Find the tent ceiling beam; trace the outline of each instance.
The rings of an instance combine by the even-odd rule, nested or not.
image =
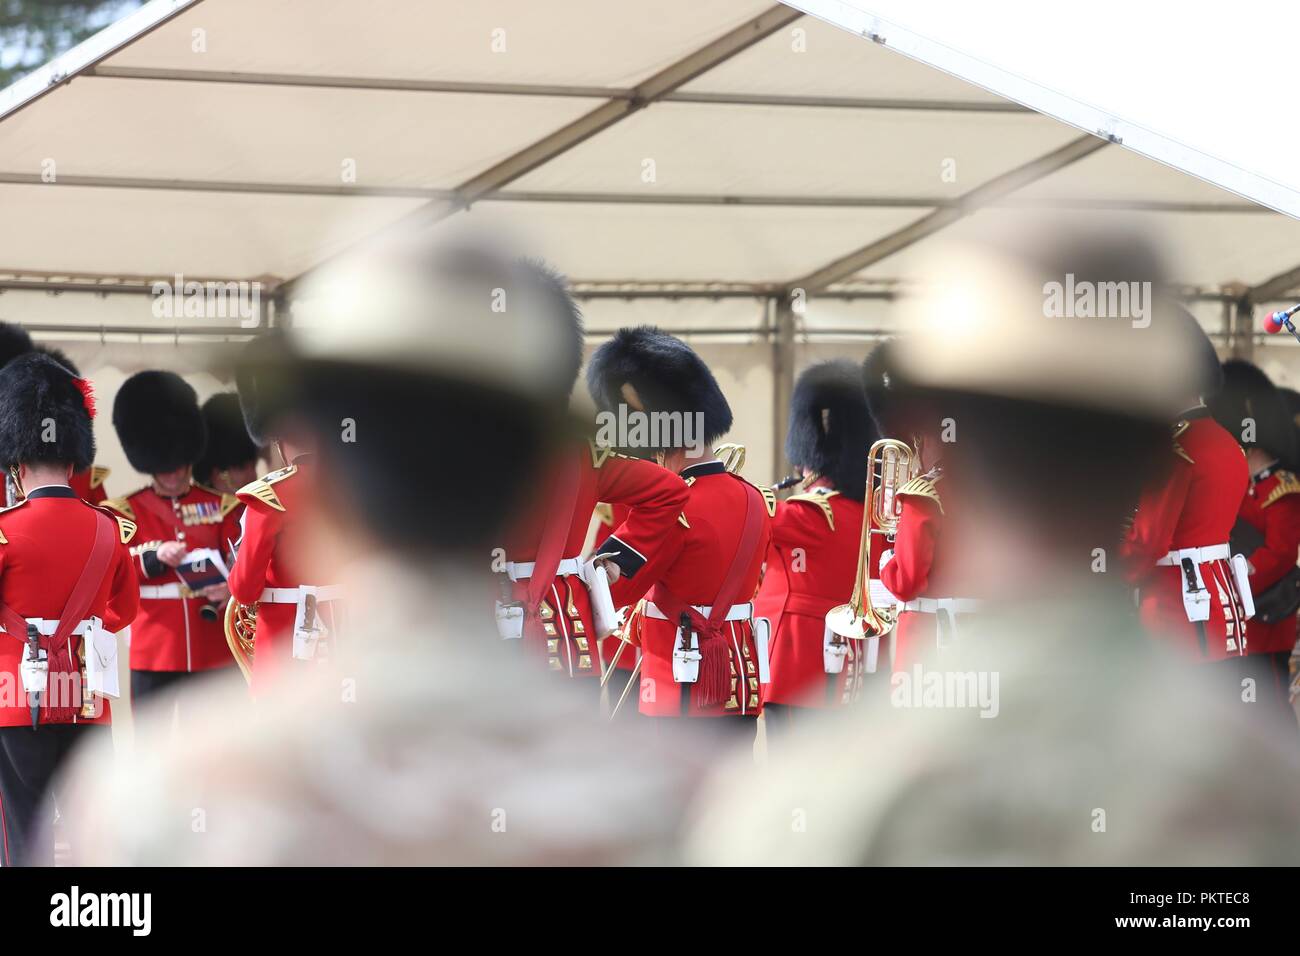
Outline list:
[[[564,204],[724,206],[835,208],[965,208],[969,201],[964,197],[805,195],[745,195],[643,192],[585,192],[505,190],[480,197],[477,202],[555,203]],[[412,186],[374,186],[146,178],[88,175],[62,175],[54,182],[47,182],[37,173],[0,172],[0,184],[18,185],[283,195],[287,196],[417,198],[452,202],[465,200],[454,190]],[[987,202],[986,208],[1026,208],[1193,213],[1276,214],[1269,208],[1245,201],[1204,202],[1096,199],[1073,197],[1008,197]]]
[[[639,97],[637,88],[574,85],[478,82],[229,71],[219,71],[102,65],[86,71],[83,76],[117,79],[399,92],[454,93],[480,95],[531,96],[633,101]],[[990,113],[1032,113],[1030,109],[1009,101],[854,97],[694,91],[677,90],[658,97],[658,102],[749,106]]]
[[[1278,274],[1246,291],[1246,297],[1253,303],[1260,303],[1274,301],[1284,297],[1285,293],[1292,292],[1300,287],[1300,265]]]
[[[976,211],[1008,196],[1016,191],[1107,146],[1109,141],[1086,133],[1061,147],[998,176],[962,195],[954,205],[935,210],[906,226],[840,258],[792,283],[790,289],[801,289],[808,294],[814,294],[827,286],[847,278],[901,250],[941,230]]]

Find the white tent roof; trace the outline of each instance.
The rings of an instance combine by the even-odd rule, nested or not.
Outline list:
[[[1091,21],[1035,47],[1060,54],[1016,59],[995,2],[963,15],[962,4],[808,1],[799,5],[858,30],[881,31],[882,45],[767,0],[671,0],[617,9],[601,1],[452,0],[156,0],[0,95],[0,288],[115,288],[181,273],[188,279],[253,279],[286,284],[345,247],[404,217],[496,223],[520,235],[590,292],[773,294],[798,285],[811,293],[885,290],[912,274],[919,251],[968,229],[964,219],[1020,216],[1024,206],[1090,206],[1093,216],[1131,210],[1174,244],[1180,280],[1210,294],[1254,288],[1259,299],[1274,299],[1300,284],[1300,224],[1259,204],[1300,212],[1293,167],[1253,148],[1285,118],[1252,101],[1228,118],[1223,84],[1242,70],[1204,49],[1166,83],[1147,76],[1142,95],[1111,104],[1112,91],[1133,93],[1139,82],[1106,58],[1106,70],[1095,70],[1098,34]],[[1057,113],[1061,123],[888,48],[896,45],[945,69],[967,68],[995,89]],[[1183,137],[1188,144],[1178,156],[1147,152],[1230,186],[1234,193],[1127,150],[1133,140],[1155,145]],[[1078,105],[1093,93],[1125,146],[1082,133]],[[1204,130],[1171,105],[1205,96]],[[1285,37],[1277,19],[1297,16],[1272,5],[1270,37]],[[950,19],[908,14],[914,8],[949,8]],[[1152,30],[1165,23],[1134,15],[1132,23]],[[1243,1],[1232,10],[1248,18],[1257,4]],[[1123,5],[1105,0],[1105,15],[1120,16]],[[1039,22],[1014,3],[1027,29]],[[1151,126],[1168,114],[1172,129]]]

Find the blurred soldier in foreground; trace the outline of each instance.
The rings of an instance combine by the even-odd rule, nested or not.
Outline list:
[[[1127,582],[1104,563],[1118,552],[1122,520],[1168,457],[1168,428],[1196,375],[1194,358],[1168,316],[1131,299],[1130,310],[1052,309],[1047,289],[1095,274],[1087,247],[1082,254],[1061,253],[1060,273],[968,259],[943,263],[946,293],[908,317],[916,334],[899,342],[898,362],[909,388],[956,420],[956,437],[944,454],[962,480],[963,507],[945,528],[961,579],[972,583],[988,604],[970,618],[942,671],[896,676],[889,706],[813,728],[790,746],[799,755],[779,775],[725,767],[697,820],[689,858],[708,863],[1007,864],[1296,863],[1300,858],[1299,778],[1294,757],[1250,724],[1242,706],[1222,699],[1205,669],[1185,664],[1141,636]]]
[[[772,523],[772,540],[766,559],[766,569],[756,604],[756,614],[771,621],[770,682],[764,689],[764,710],[769,742],[795,721],[798,710],[841,707],[859,699],[868,667],[865,641],[834,642],[825,621],[828,610],[847,601],[853,591],[862,529],[867,450],[875,439],[857,365],[844,359],[814,364],[799,377],[792,396],[785,457],[803,474],[802,491],[778,503]]]
[[[1163,479],[1144,491],[1122,550],[1128,576],[1138,588],[1141,620],[1151,635],[1193,661],[1220,661],[1243,654],[1256,626],[1246,622],[1252,606],[1243,561],[1233,561],[1229,540],[1250,479],[1246,459],[1234,436],[1212,417],[1203,400],[1221,389],[1224,376],[1211,343],[1192,315],[1173,305],[1188,331],[1192,346],[1201,356],[1201,376],[1186,389],[1187,405],[1175,422]]]
[[[257,477],[258,447],[248,433],[241,410],[239,396],[231,391],[210,396],[200,408],[206,425],[207,440],[203,454],[193,466],[193,479],[195,483],[223,494],[233,495]]]
[[[138,608],[138,590],[127,544],[135,530],[132,523],[82,501],[68,484],[70,476],[94,460],[95,446],[91,421],[94,407],[90,386],[46,355],[30,354],[11,361],[0,374],[0,463],[24,498],[0,515],[0,694],[0,865],[53,864],[54,843],[46,829],[54,818],[50,784],[74,745],[100,736],[107,742],[111,713],[106,697],[118,697],[117,631],[130,624]]]
[[[73,859],[82,863],[365,864],[617,863],[671,861],[680,810],[696,772],[685,746],[628,737],[596,715],[590,698],[574,694],[505,649],[487,615],[495,585],[487,549],[535,486],[558,441],[562,456],[572,453],[572,430],[556,415],[571,385],[571,359],[555,334],[554,300],[536,287],[536,272],[494,252],[472,248],[434,252],[416,243],[336,265],[302,290],[285,354],[263,354],[278,415],[317,437],[324,507],[302,517],[304,575],[338,572],[348,609],[347,664],[334,681],[298,680],[250,708],[230,706],[244,694],[213,694],[198,733],[175,742],[157,720],[138,727],[134,758],[115,765],[105,750],[81,763],[67,815]],[[467,478],[447,457],[491,464]]]
[[[1240,505],[1239,519],[1233,535],[1248,564],[1256,615],[1248,626],[1245,656],[1237,659],[1239,681],[1253,684],[1261,717],[1294,732],[1297,720],[1289,700],[1289,657],[1295,644],[1297,609],[1300,605],[1300,480],[1292,471],[1297,454],[1295,429],[1284,398],[1261,369],[1243,360],[1230,360],[1223,365],[1224,387],[1211,405],[1218,421],[1241,442],[1250,474],[1250,488]]]
[[[126,496],[105,501],[105,505],[137,525],[136,543],[132,547],[140,583],[141,609],[131,635],[130,657],[132,706],[139,706],[155,693],[173,694],[183,684],[206,672],[235,666],[219,619],[230,593],[217,561],[228,565],[234,542],[239,538],[239,503],[235,497],[194,484],[191,466],[201,457],[207,441],[206,426],[193,389],[174,372],[145,370],[124,381],[114,400],[113,423],[131,466],[152,478],[150,484]]]
[[[548,672],[568,678],[596,678],[585,685],[598,691],[601,676],[611,663],[602,651],[617,622],[608,584],[620,577],[635,578],[650,554],[674,541],[681,531],[677,520],[688,494],[683,479],[654,463],[620,454],[614,448],[584,441],[561,459],[541,487],[535,505],[508,534],[504,566],[510,600],[497,603],[497,624],[502,639],[521,640],[524,652],[536,660],[545,659]],[[555,322],[553,333],[564,349],[571,391],[581,365],[581,316],[562,279],[533,263],[539,289],[552,296],[555,305],[543,314]],[[625,518],[601,543],[592,562],[583,562],[581,552],[597,502],[623,506]],[[567,408],[570,396],[565,392],[556,411]]]
[[[732,473],[712,454],[713,443],[731,428],[732,412],[710,369],[685,342],[651,326],[621,329],[592,355],[587,372],[588,389],[599,411],[622,418],[635,414],[650,422],[678,422],[679,426],[647,430],[648,446],[689,485],[689,495],[681,520],[684,532],[660,543],[636,582],[619,581],[612,590],[616,606],[627,606],[646,596],[625,631],[642,650],[639,696],[640,713],[657,718],[705,718],[683,734],[708,729],[723,747],[734,741],[752,745],[762,705],[760,685],[767,682],[767,632],[755,627],[753,600],[770,539],[775,497]]]

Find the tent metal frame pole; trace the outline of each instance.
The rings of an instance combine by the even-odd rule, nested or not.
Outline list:
[[[153,0],[101,30],[74,47],[0,91],[0,121],[8,117],[96,66],[99,62],[141,38],[175,17],[195,7],[201,0]]]
[[[1247,290],[1246,296],[1252,302],[1258,304],[1281,300],[1287,297],[1287,293],[1295,293],[1300,287],[1300,265],[1274,276]]]
[[[772,195],[600,192],[504,190],[479,197],[478,202],[628,205],[739,206],[753,207],[962,209],[967,204],[963,197],[894,197],[827,195]],[[0,184],[49,187],[94,188],[326,197],[415,198],[438,202],[469,203],[456,190],[409,186],[379,186],[252,182],[87,175],[63,175],[48,183],[37,173],[0,171]],[[1150,200],[1093,200],[1070,197],[1017,198],[1012,196],[987,202],[986,208],[1093,209],[1182,213],[1276,214],[1272,209],[1248,202],[1193,202]]]
[[[1098,151],[1108,145],[1109,141],[1086,133],[1055,150],[998,176],[963,194],[955,205],[935,210],[899,230],[858,249],[793,282],[791,289],[802,289],[811,296],[827,286],[851,277],[864,269],[937,232],[1019,189]]]
[[[103,65],[91,68],[82,75],[96,78],[369,91],[572,98],[600,100],[636,100],[638,95],[635,88],[553,84],[504,83],[342,76],[336,75],[200,70]],[[1030,114],[1034,111],[1012,101],[884,98],[680,91],[664,94],[658,101],[687,104],[900,111]]]
[[[790,464],[785,455],[785,442],[788,425],[788,412],[795,382],[795,353],[797,318],[793,296],[781,295],[769,299],[769,312],[772,318],[773,428],[773,462],[779,474],[787,474]]]

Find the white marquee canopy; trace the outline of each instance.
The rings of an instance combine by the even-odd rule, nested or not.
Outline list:
[[[766,349],[775,387],[772,415],[800,358],[890,328],[890,294],[916,274],[922,253],[984,222],[1055,208],[1131,218],[1168,242],[1179,278],[1213,332],[1230,332],[1235,302],[1273,303],[1300,288],[1300,221],[1300,178],[1280,101],[1286,86],[1262,81],[1237,45],[1252,37],[1267,57],[1292,37],[1300,14],[1264,0],[1178,3],[1157,17],[1115,0],[1076,5],[898,0],[665,0],[633,5],[590,0],[373,0],[155,0],[0,94],[0,317],[104,341],[108,332],[240,335],[236,322],[188,326],[150,314],[152,279],[251,280],[288,302],[297,278],[352,244],[396,222],[478,223],[510,232],[574,279],[585,298],[593,332],[647,318],[704,336],[726,332]],[[810,308],[791,315],[790,290],[805,290]]]

